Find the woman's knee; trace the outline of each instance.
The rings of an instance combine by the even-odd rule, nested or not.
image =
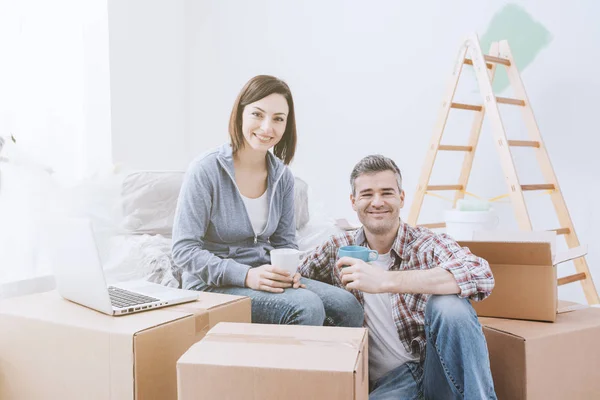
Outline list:
[[[299,291],[298,295],[293,297],[285,319],[285,324],[295,324],[302,325],[323,326],[325,319],[325,311],[323,303],[319,297],[311,291],[304,289],[290,289]]]

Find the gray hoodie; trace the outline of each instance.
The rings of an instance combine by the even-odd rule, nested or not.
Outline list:
[[[229,144],[225,144],[196,158],[186,172],[180,192],[174,222],[172,252],[174,263],[182,269],[182,288],[189,289],[199,286],[244,286],[247,273],[250,268],[270,263],[270,250],[274,248],[298,248],[295,239],[294,192],[294,178],[290,170],[270,152],[267,153],[268,178],[267,191],[269,209],[267,223],[262,232],[255,236],[249,217],[234,177],[232,149]]]

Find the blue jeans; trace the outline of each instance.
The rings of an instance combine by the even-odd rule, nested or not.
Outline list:
[[[274,293],[239,287],[223,287],[201,286],[196,288],[196,290],[244,296],[250,297],[252,302],[252,322],[266,324],[295,324],[321,326],[363,327],[364,314],[363,308],[356,298],[349,291],[324,283],[302,277],[301,282],[306,285],[306,289],[300,288],[296,289],[288,288],[282,293]]]
[[[462,299],[455,295],[435,295],[430,297],[426,307],[425,315],[426,355],[423,363],[409,362],[393,370],[372,384],[369,400],[414,399],[496,399],[490,368],[487,344],[475,312],[468,300]]]

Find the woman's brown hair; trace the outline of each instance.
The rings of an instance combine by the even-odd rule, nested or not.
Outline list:
[[[289,113],[287,117],[286,128],[281,139],[274,147],[274,154],[279,158],[287,165],[291,162],[294,156],[296,147],[297,137],[293,99],[291,92],[287,84],[283,81],[275,77],[267,75],[258,75],[248,81],[242,89],[236,99],[231,114],[229,124],[229,133],[234,154],[245,145],[242,129],[242,116],[245,106],[255,102],[274,93],[280,94],[286,99],[289,109]]]

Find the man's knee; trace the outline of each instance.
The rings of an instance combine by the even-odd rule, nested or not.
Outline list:
[[[289,311],[286,320],[286,324],[310,325],[315,326],[322,326],[325,319],[325,311],[323,303],[317,295],[305,289],[295,289],[302,291],[302,295],[297,297],[295,302],[290,305]]]
[[[335,304],[336,314],[341,316],[339,321],[331,325],[346,327],[362,327],[364,322],[364,309],[360,303],[353,294],[345,290],[341,289],[336,292]]]
[[[433,322],[441,319],[445,321],[458,323],[477,317],[469,301],[459,297],[456,295],[452,294],[450,295],[432,295],[429,299],[426,306],[425,315],[427,320]]]

